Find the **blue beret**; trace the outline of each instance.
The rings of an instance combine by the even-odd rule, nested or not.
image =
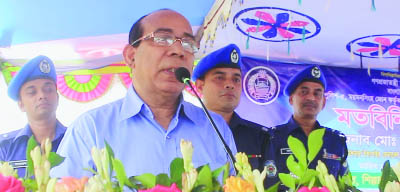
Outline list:
[[[57,78],[54,64],[53,63],[48,57],[44,56],[38,56],[32,59],[21,68],[13,78],[10,83],[8,87],[8,94],[10,98],[16,101],[18,101],[19,97],[19,93],[20,89],[24,83],[25,83],[32,80],[44,78],[45,79],[50,79],[56,82],[56,78]]]
[[[240,69],[241,62],[241,58],[240,49],[234,44],[230,44],[209,54],[200,60],[193,71],[192,80],[195,81],[203,76],[210,70],[214,68],[236,68]]]
[[[316,65],[312,65],[308,67],[307,67],[292,77],[288,82],[285,87],[284,92],[286,96],[290,96],[291,93],[303,82],[315,82],[320,83],[326,90],[326,80],[324,75],[320,68]]]

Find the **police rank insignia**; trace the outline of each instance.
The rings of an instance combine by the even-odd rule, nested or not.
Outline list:
[[[266,167],[267,173],[267,177],[276,177],[277,173],[277,168],[273,160],[267,160],[264,165]]]
[[[318,67],[314,67],[311,71],[311,75],[315,78],[320,78],[321,74],[321,73]]]
[[[231,58],[231,62],[237,64],[239,60],[239,56],[236,50],[234,49],[233,49],[230,56]]]
[[[46,73],[46,74],[50,72],[51,68],[50,70],[50,66],[47,60],[42,60],[39,65],[39,68],[42,73]]]

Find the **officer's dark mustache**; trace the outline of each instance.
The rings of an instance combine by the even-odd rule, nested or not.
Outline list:
[[[315,107],[316,109],[317,105],[316,102],[311,101],[307,101],[303,103],[302,106],[303,107],[310,107],[308,106]]]

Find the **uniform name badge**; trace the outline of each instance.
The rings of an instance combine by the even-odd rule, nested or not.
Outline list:
[[[11,166],[15,169],[22,168],[27,168],[27,160],[16,160],[14,161],[8,161],[8,162],[10,165]]]
[[[289,155],[293,154],[290,148],[281,148],[280,151],[281,155]]]
[[[275,164],[274,160],[267,160],[264,165],[266,167],[267,173],[267,177],[276,177],[277,173],[277,168]]]

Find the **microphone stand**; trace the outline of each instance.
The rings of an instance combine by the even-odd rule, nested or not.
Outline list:
[[[184,84],[188,85],[195,94],[201,105],[203,110],[205,113],[209,121],[211,122],[212,126],[217,134],[224,147],[224,149],[228,155],[232,165],[234,169],[234,174],[237,175],[237,171],[235,167],[235,162],[236,162],[232,152],[229,147],[224,140],[216,125],[208,111],[204,104],[201,100],[199,96],[193,87],[190,82],[190,79],[188,78],[183,77],[182,80],[184,83]]]

